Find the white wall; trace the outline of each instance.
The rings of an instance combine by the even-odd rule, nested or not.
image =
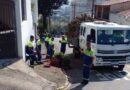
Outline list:
[[[22,34],[20,33],[22,33],[21,29],[22,31],[21,26],[21,4],[20,0],[14,0],[15,2],[15,7],[16,19],[16,23],[17,35],[17,39],[18,51],[18,55],[19,57],[23,57],[23,53],[21,52],[23,52],[22,45]]]
[[[124,16],[123,16],[116,14],[112,14],[111,12],[110,17],[110,21],[113,22],[120,24],[126,25],[130,25],[130,19],[129,19]]]
[[[33,21],[31,7],[31,0],[25,0],[26,2],[26,13],[27,19],[23,21],[22,22],[21,9],[21,0],[15,0],[16,10],[16,16],[17,30],[18,45],[18,53],[19,57],[23,57],[21,58],[25,59],[25,45],[27,41],[28,40],[29,40],[30,35],[34,35],[35,31],[33,25]],[[34,17],[38,18],[37,15]],[[38,10],[35,10],[36,13]]]

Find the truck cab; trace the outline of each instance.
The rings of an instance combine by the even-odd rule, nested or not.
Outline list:
[[[94,51],[95,59],[93,63],[94,66],[119,66],[119,69],[122,70],[123,70],[125,64],[126,64],[130,63],[130,26],[122,25],[117,24],[115,23],[100,21],[96,21],[94,22],[85,22],[81,23],[79,37],[79,45],[81,49],[83,49],[87,48],[86,45],[87,42],[91,42],[92,44],[92,50]]]

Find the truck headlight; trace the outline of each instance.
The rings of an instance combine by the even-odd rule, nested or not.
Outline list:
[[[97,57],[97,61],[100,62],[104,61],[103,60],[101,57]]]

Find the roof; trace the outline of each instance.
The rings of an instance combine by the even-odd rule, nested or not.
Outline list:
[[[125,18],[130,18],[130,9],[128,10],[126,10],[118,13],[118,15],[125,16]]]
[[[120,25],[115,23],[109,22],[104,23],[106,24],[100,24],[92,22],[83,22],[85,23],[80,24],[84,26],[85,24],[85,26],[88,25],[93,27],[102,28],[125,28],[123,29],[127,28],[130,28],[130,26],[126,25]]]
[[[110,5],[122,3],[126,2],[130,2],[130,0],[104,0],[106,1],[97,2],[96,6],[97,5]]]

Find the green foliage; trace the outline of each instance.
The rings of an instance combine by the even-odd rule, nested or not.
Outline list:
[[[43,32],[44,27],[43,26],[43,19],[42,15],[39,15],[38,24],[37,28],[38,30],[38,35],[41,35]]]
[[[53,9],[58,9],[62,4],[66,4],[67,2],[67,0],[38,0],[38,8],[39,14],[42,14],[43,18],[43,28],[46,29],[47,27],[47,17],[51,16],[53,12],[52,13]]]
[[[69,23],[68,24],[68,36],[70,36],[74,35],[75,31],[78,30],[79,30],[80,26],[81,23],[84,22],[90,22],[95,20],[91,17],[86,15],[87,14],[82,14],[81,16],[77,17],[72,21]]]
[[[38,0],[39,8],[39,13],[42,13],[40,14],[44,13],[45,16],[51,15],[53,9],[57,9],[63,4],[67,4],[67,0]]]
[[[69,66],[73,57],[72,54],[66,54],[68,55],[64,55],[63,58],[62,65],[65,66]]]

